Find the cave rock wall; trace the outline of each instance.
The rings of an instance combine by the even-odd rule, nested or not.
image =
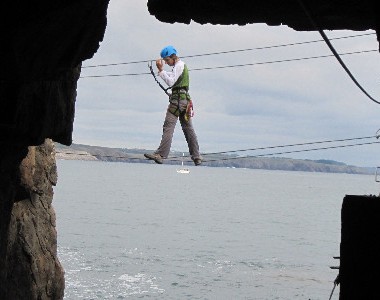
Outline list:
[[[91,58],[98,49],[106,28],[108,0],[41,0],[37,1],[17,0],[3,0],[0,5],[2,15],[0,22],[1,45],[0,50],[0,233],[0,300],[62,299],[64,294],[64,272],[57,258],[57,234],[55,226],[55,214],[52,206],[53,188],[57,179],[53,144],[52,140],[67,145],[71,145],[75,107],[77,83],[80,75],[81,63],[85,60]]]

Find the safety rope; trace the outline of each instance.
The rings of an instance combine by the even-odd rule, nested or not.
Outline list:
[[[148,66],[150,70],[150,72],[156,82],[160,87],[166,94],[166,95],[170,96],[170,93],[167,91],[172,88],[171,87],[165,88],[157,79],[152,66],[152,61],[150,61],[150,65],[148,62]]]
[[[375,144],[379,144],[380,142],[376,141],[374,142],[360,143],[343,145],[335,146],[323,147],[307,149],[296,150],[279,152],[273,153],[264,154],[252,155],[243,156],[239,157],[240,156],[233,157],[216,159],[208,160],[204,160],[204,162],[210,162],[221,161],[230,160],[241,159],[254,158],[271,156],[278,155],[291,154],[295,153],[308,152],[315,151],[332,149],[343,148],[358,146]]]
[[[332,53],[327,55],[323,55],[307,57],[295,58],[279,60],[259,62],[255,63],[251,63],[231,65],[208,67],[197,68],[193,69],[189,69],[189,71],[193,71],[214,70],[219,69],[234,68],[252,66],[271,64],[288,62],[308,60],[333,57],[335,56]],[[148,75],[152,73],[144,72],[142,73],[130,73],[114,74],[96,75],[92,75],[82,76],[79,78],[93,78],[114,77],[135,76]],[[373,49],[369,50],[355,51],[342,53],[339,55],[347,55],[360,54],[374,52],[378,52],[378,49]]]
[[[292,46],[296,46],[315,43],[324,42],[323,38],[317,40],[313,40],[301,42],[296,42],[284,44],[271,45],[251,48],[228,50],[216,52],[205,53],[190,55],[181,55],[182,58],[191,58],[207,56],[236,53],[259,50],[265,50],[269,49],[287,47]],[[141,60],[139,61],[134,61],[114,63],[102,64],[92,65],[88,65],[82,66],[82,69],[89,68],[96,68],[114,66],[127,65],[131,64],[148,63],[152,60]],[[351,35],[330,38],[330,40],[339,40],[344,39],[361,37],[366,36],[374,35],[377,33],[363,33],[359,34]]]
[[[329,48],[345,71],[356,85],[369,99],[378,104],[380,104],[380,102],[373,98],[360,84],[353,75],[340,57],[324,32],[321,28],[316,22],[307,6],[306,6],[302,0],[298,0],[298,2],[302,8],[309,19],[311,23],[314,27],[320,34]]]
[[[334,285],[330,295],[329,300],[331,300],[335,289],[336,288],[336,284],[334,282]]]
[[[334,281],[334,285],[330,295],[329,300],[331,300],[335,289],[337,285],[339,285],[340,282],[339,273]]]
[[[307,149],[295,150],[279,152],[275,152],[264,154],[260,154],[254,155],[225,157],[205,160],[202,161],[206,163],[209,162],[225,161],[229,160],[242,159],[255,158],[262,157],[266,157],[278,155],[316,151],[320,150],[324,150],[342,148],[358,146],[375,144],[380,143],[378,140],[374,142],[357,143],[341,145],[334,146],[320,147]],[[246,151],[261,150],[278,148],[287,147],[307,145],[323,143],[337,142],[357,140],[369,138],[372,137],[359,137],[357,138],[344,139],[325,141],[320,141],[307,143],[286,145],[273,146],[239,150],[240,151]],[[125,155],[121,156],[110,155],[106,155],[87,153],[79,153],[67,151],[57,151],[56,153],[69,155],[90,156],[119,159],[132,160],[144,160],[144,158],[140,156],[138,157],[133,157]],[[166,159],[166,161],[181,161],[183,156],[171,156]],[[233,153],[235,150],[231,151],[227,151],[210,153],[202,153],[202,156],[208,156],[206,155],[216,154]],[[374,137],[378,136],[371,136]]]
[[[203,154],[201,155],[210,155],[223,154],[230,153],[243,152],[261,150],[280,148],[285,148],[289,147],[302,146],[317,144],[331,143],[358,140],[368,139],[373,138],[377,138],[380,136],[377,135],[373,136],[367,136],[363,137],[347,138],[343,139],[327,140],[311,142],[300,143],[281,145],[263,147],[259,147],[247,149],[232,150],[216,152],[211,152]]]
[[[184,117],[186,121],[189,121],[190,118],[194,116],[193,105],[191,98],[190,100],[188,99],[188,104],[184,112]],[[152,66],[152,61],[150,61],[150,65],[148,62],[148,66],[153,77],[156,82],[160,87],[162,89],[163,89],[167,96],[168,95],[170,98],[171,94],[167,91],[170,89],[172,89],[172,87],[165,88],[157,79]],[[175,114],[174,115],[180,114],[180,97],[178,96],[177,102],[177,106],[175,111],[171,113]],[[188,93],[186,90],[187,97],[188,97]]]

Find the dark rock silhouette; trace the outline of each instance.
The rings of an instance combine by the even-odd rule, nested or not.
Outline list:
[[[227,25],[236,24],[243,25],[255,23],[265,23],[272,26],[281,25],[286,25],[298,31],[311,31],[315,30],[314,26],[305,12],[302,6],[306,6],[310,13],[318,24],[322,29],[335,30],[345,29],[354,30],[365,30],[372,29],[378,31],[379,27],[379,23],[378,19],[379,11],[378,2],[375,0],[357,0],[341,1],[321,0],[317,1],[313,0],[284,0],[280,1],[276,0],[256,1],[237,0],[233,1],[227,0],[194,0],[190,1],[186,0],[148,0],[148,8],[150,13],[155,16],[158,20],[169,23],[179,22],[188,24],[192,21],[202,24],[210,23]]]
[[[52,197],[52,187],[56,182],[56,172],[51,139],[65,145],[71,145],[76,95],[76,87],[82,61],[91,57],[96,52],[103,37],[106,25],[106,12],[109,0],[41,0],[37,1],[17,0],[5,0],[0,5],[3,14],[0,20],[1,45],[0,50],[0,190],[0,300],[35,299],[62,299],[64,290],[63,270],[57,258],[55,220],[54,212],[51,205]],[[282,1],[208,0],[148,0],[149,11],[162,21],[188,23],[192,20],[200,23],[229,24],[266,23],[270,25],[285,24],[297,30],[315,30],[295,0]],[[328,1],[305,1],[310,7],[323,29],[348,29],[357,30],[374,29],[379,32],[379,9],[374,0]]]
[[[375,299],[379,298],[377,287],[379,277],[378,272],[380,266],[379,261],[380,245],[378,241],[380,237],[379,224],[380,200],[378,196],[368,196],[346,195],[343,200],[342,209],[342,219],[340,254],[340,268],[339,272],[340,296],[340,300],[363,299]]]
[[[265,23],[269,25],[286,25],[298,31],[335,30],[345,29],[352,30],[376,30],[378,42],[380,37],[380,7],[376,0],[356,0],[340,1],[322,0],[318,1],[312,0],[281,0],[252,1],[238,0],[233,1],[225,0],[194,0],[190,1],[184,0],[148,0],[148,11],[160,21],[171,23],[179,22],[186,23],[193,21],[203,24],[207,23],[216,24],[235,24],[244,25],[250,23]],[[379,252],[377,241],[379,237],[380,220],[378,216],[380,212],[379,197],[357,196],[347,196],[344,200],[342,212],[342,229],[340,257],[341,261],[340,273],[337,282],[341,284],[340,300],[373,299],[379,299],[377,288]]]
[[[81,62],[93,56],[103,38],[106,25],[106,14],[109,0],[61,0],[53,1],[45,0],[35,1],[18,0],[6,1],[0,5],[3,16],[0,20],[0,30],[2,38],[0,50],[0,128],[1,132],[0,139],[0,300],[35,299],[62,299],[64,292],[64,272],[57,258],[57,236],[55,228],[55,214],[51,204],[53,195],[52,186],[56,184],[57,176],[56,172],[54,147],[51,139],[66,145],[71,145],[77,84],[80,73]]]

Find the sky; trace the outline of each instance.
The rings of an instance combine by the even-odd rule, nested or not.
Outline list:
[[[83,62],[82,73],[78,85],[73,137],[73,143],[120,148],[141,148],[154,150],[159,146],[168,99],[150,75],[144,75],[94,78],[85,76],[115,74],[138,74],[150,72],[146,63],[130,64],[105,67],[88,68],[93,65],[152,60],[157,59],[162,48],[168,45],[173,45],[190,69],[190,94],[193,100],[195,113],[193,123],[199,141],[201,153],[233,150],[362,137],[375,136],[380,127],[380,105],[373,102],[354,84],[334,57],[322,58],[230,68],[197,71],[193,69],[264,62],[332,54],[324,42],[319,42],[300,45],[188,58],[192,55],[312,41],[322,39],[318,32],[298,32],[286,26],[269,26],[265,24],[253,24],[244,26],[230,25],[171,24],[162,23],[149,14],[146,0],[111,0],[107,12],[108,23],[104,38],[97,53],[90,59]],[[373,167],[380,165],[380,144],[287,154],[281,156],[303,159],[330,159],[353,165]],[[360,83],[372,97],[380,101],[379,75],[380,64],[378,52],[341,56],[343,60]],[[338,53],[379,49],[375,34],[331,41]],[[179,123],[173,136],[172,151],[189,151]],[[371,33],[375,31],[324,31],[330,39],[344,36]],[[274,149],[267,153],[305,149],[304,148]],[[349,143],[376,142],[376,138],[365,140],[355,140]],[[263,151],[241,153],[245,155],[263,154]],[[331,144],[317,145],[311,147],[334,146]]]

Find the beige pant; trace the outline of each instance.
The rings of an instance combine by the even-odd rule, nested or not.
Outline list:
[[[169,104],[165,119],[163,126],[163,132],[161,142],[159,147],[155,152],[156,154],[160,154],[162,158],[167,158],[170,150],[174,131],[178,118],[179,118],[181,126],[187,142],[189,150],[192,160],[199,158],[201,158],[199,151],[199,147],[197,137],[193,127],[191,117],[187,122],[182,114],[178,117],[171,113],[169,109],[174,104]],[[180,100],[180,110],[182,111],[186,109],[187,104],[187,100]]]

